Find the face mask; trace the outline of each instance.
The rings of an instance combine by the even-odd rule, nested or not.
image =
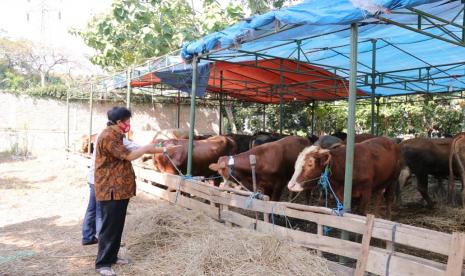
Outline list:
[[[128,133],[130,131],[130,127],[131,127],[130,123],[126,123],[122,122],[121,125],[122,123],[122,127],[120,124],[119,127],[123,133]]]

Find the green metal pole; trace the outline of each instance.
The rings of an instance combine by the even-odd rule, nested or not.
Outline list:
[[[349,107],[348,112],[347,135],[346,163],[345,170],[344,193],[344,208],[351,209],[352,182],[353,162],[355,130],[355,119],[356,99],[357,55],[358,27],[356,23],[351,23],[351,40],[350,63],[349,88]]]
[[[131,103],[131,78],[132,72],[131,68],[128,68],[127,73],[127,95],[126,106],[129,110],[130,109]]]
[[[219,108],[219,134],[222,135],[223,123],[223,116],[222,112],[223,108],[223,90],[222,92],[223,86],[223,71],[220,71],[220,83]]]
[[[69,103],[70,93],[70,89],[68,85],[66,100],[67,113],[66,126],[66,151],[70,151],[70,108]]]
[[[375,102],[376,82],[376,42],[377,42],[374,38],[372,41],[371,39],[372,45],[372,69],[371,76],[372,80],[371,85],[371,134],[374,135],[375,133],[375,126],[377,121],[375,121]]]
[[[280,63],[280,80],[279,84],[280,98],[280,121],[279,123],[280,131],[281,136],[283,132],[283,117],[284,113],[283,106],[283,97],[282,93],[283,87],[283,61],[281,58]]]
[[[262,120],[262,130],[265,131],[266,127],[266,104],[263,104]]]
[[[349,87],[349,107],[348,112],[347,135],[346,157],[345,168],[344,191],[344,197],[343,201],[344,209],[350,210],[351,206],[352,188],[353,165],[354,155],[355,121],[356,97],[357,66],[357,54],[358,32],[358,28],[357,23],[351,23],[351,37],[350,64]],[[343,231],[342,234],[342,239],[348,240],[349,236],[349,232]],[[346,262],[343,258],[341,261]]]
[[[381,135],[379,133],[380,124],[379,123],[379,119],[380,103],[380,97],[377,97],[376,100],[376,123],[377,121],[376,128],[376,136],[377,136]]]
[[[88,154],[91,154],[91,141],[92,129],[93,111],[93,84],[91,84],[90,88],[90,92],[89,107],[90,111],[89,128],[89,133],[88,150]]]
[[[181,106],[181,102],[180,91],[178,90],[177,100],[177,104],[176,121],[176,126],[179,130],[180,126],[180,116]]]
[[[462,43],[465,43],[465,6],[464,4],[463,16],[462,27],[463,25],[462,32]],[[465,1],[463,0],[462,0],[462,4],[463,2],[465,5]]]
[[[314,135],[315,118],[315,100],[312,100],[311,115],[311,134]]]
[[[279,131],[282,136],[283,130],[283,112],[284,114],[283,107],[283,99],[282,92],[280,92],[280,105],[279,114],[280,118],[279,125]]]
[[[195,121],[195,106],[196,102],[195,101],[197,85],[198,78],[197,73],[197,69],[199,58],[195,56],[194,56],[192,64],[192,80],[191,95],[190,118],[190,126],[189,139],[188,154],[187,171],[187,175],[192,176],[193,144],[194,139]]]

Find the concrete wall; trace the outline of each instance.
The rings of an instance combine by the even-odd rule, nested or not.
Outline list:
[[[66,141],[66,129],[67,115],[66,102],[47,99],[38,99],[25,96],[19,96],[0,92],[0,151],[9,150],[16,145],[26,147],[33,152],[50,149],[64,149]],[[173,104],[155,104],[136,104],[132,105],[133,116],[131,120],[132,128],[138,137],[145,137],[136,142],[143,143],[150,142],[152,134],[164,129],[175,128],[177,106]],[[69,121],[71,144],[83,135],[88,134],[90,115],[88,102],[71,102]],[[196,111],[196,133],[218,133],[218,109],[199,107]],[[116,103],[102,103],[94,102],[93,109],[93,133],[100,131],[106,126],[106,112]],[[180,128],[189,128],[189,106],[181,105]],[[137,132],[146,134],[138,136]]]

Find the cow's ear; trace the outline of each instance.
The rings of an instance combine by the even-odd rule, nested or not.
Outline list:
[[[222,169],[226,168],[226,166],[224,162],[220,162],[222,163],[217,164],[219,163],[213,163],[209,165],[209,169],[213,171],[218,171]]]
[[[320,151],[319,162],[320,162],[320,166],[324,167],[325,166],[329,163],[330,159],[330,152],[327,150],[323,150],[325,151]]]
[[[219,169],[219,165],[217,163],[213,163],[209,165],[209,169],[213,171],[218,171]]]

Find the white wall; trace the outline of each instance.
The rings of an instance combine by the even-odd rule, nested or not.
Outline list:
[[[12,94],[0,92],[0,151],[9,150],[14,143],[27,143],[31,151],[35,152],[50,149],[64,149],[66,136],[65,134],[67,117],[66,102],[48,99],[38,99],[25,96],[17,96]],[[133,115],[131,120],[132,128],[136,134],[142,130],[149,130],[155,132],[165,129],[176,128],[176,114],[177,106],[173,104],[156,104],[133,104],[131,108]],[[80,102],[70,102],[70,139],[71,143],[89,132],[89,124],[90,116],[88,103]],[[218,109],[199,107],[196,110],[196,132],[201,133],[218,133]],[[116,103],[102,103],[94,102],[93,109],[93,134],[104,128],[107,122],[106,113]],[[183,105],[181,109],[180,123],[182,128],[189,128],[189,106]],[[144,135],[148,137],[143,141],[137,141],[149,143],[151,139],[150,135]]]

